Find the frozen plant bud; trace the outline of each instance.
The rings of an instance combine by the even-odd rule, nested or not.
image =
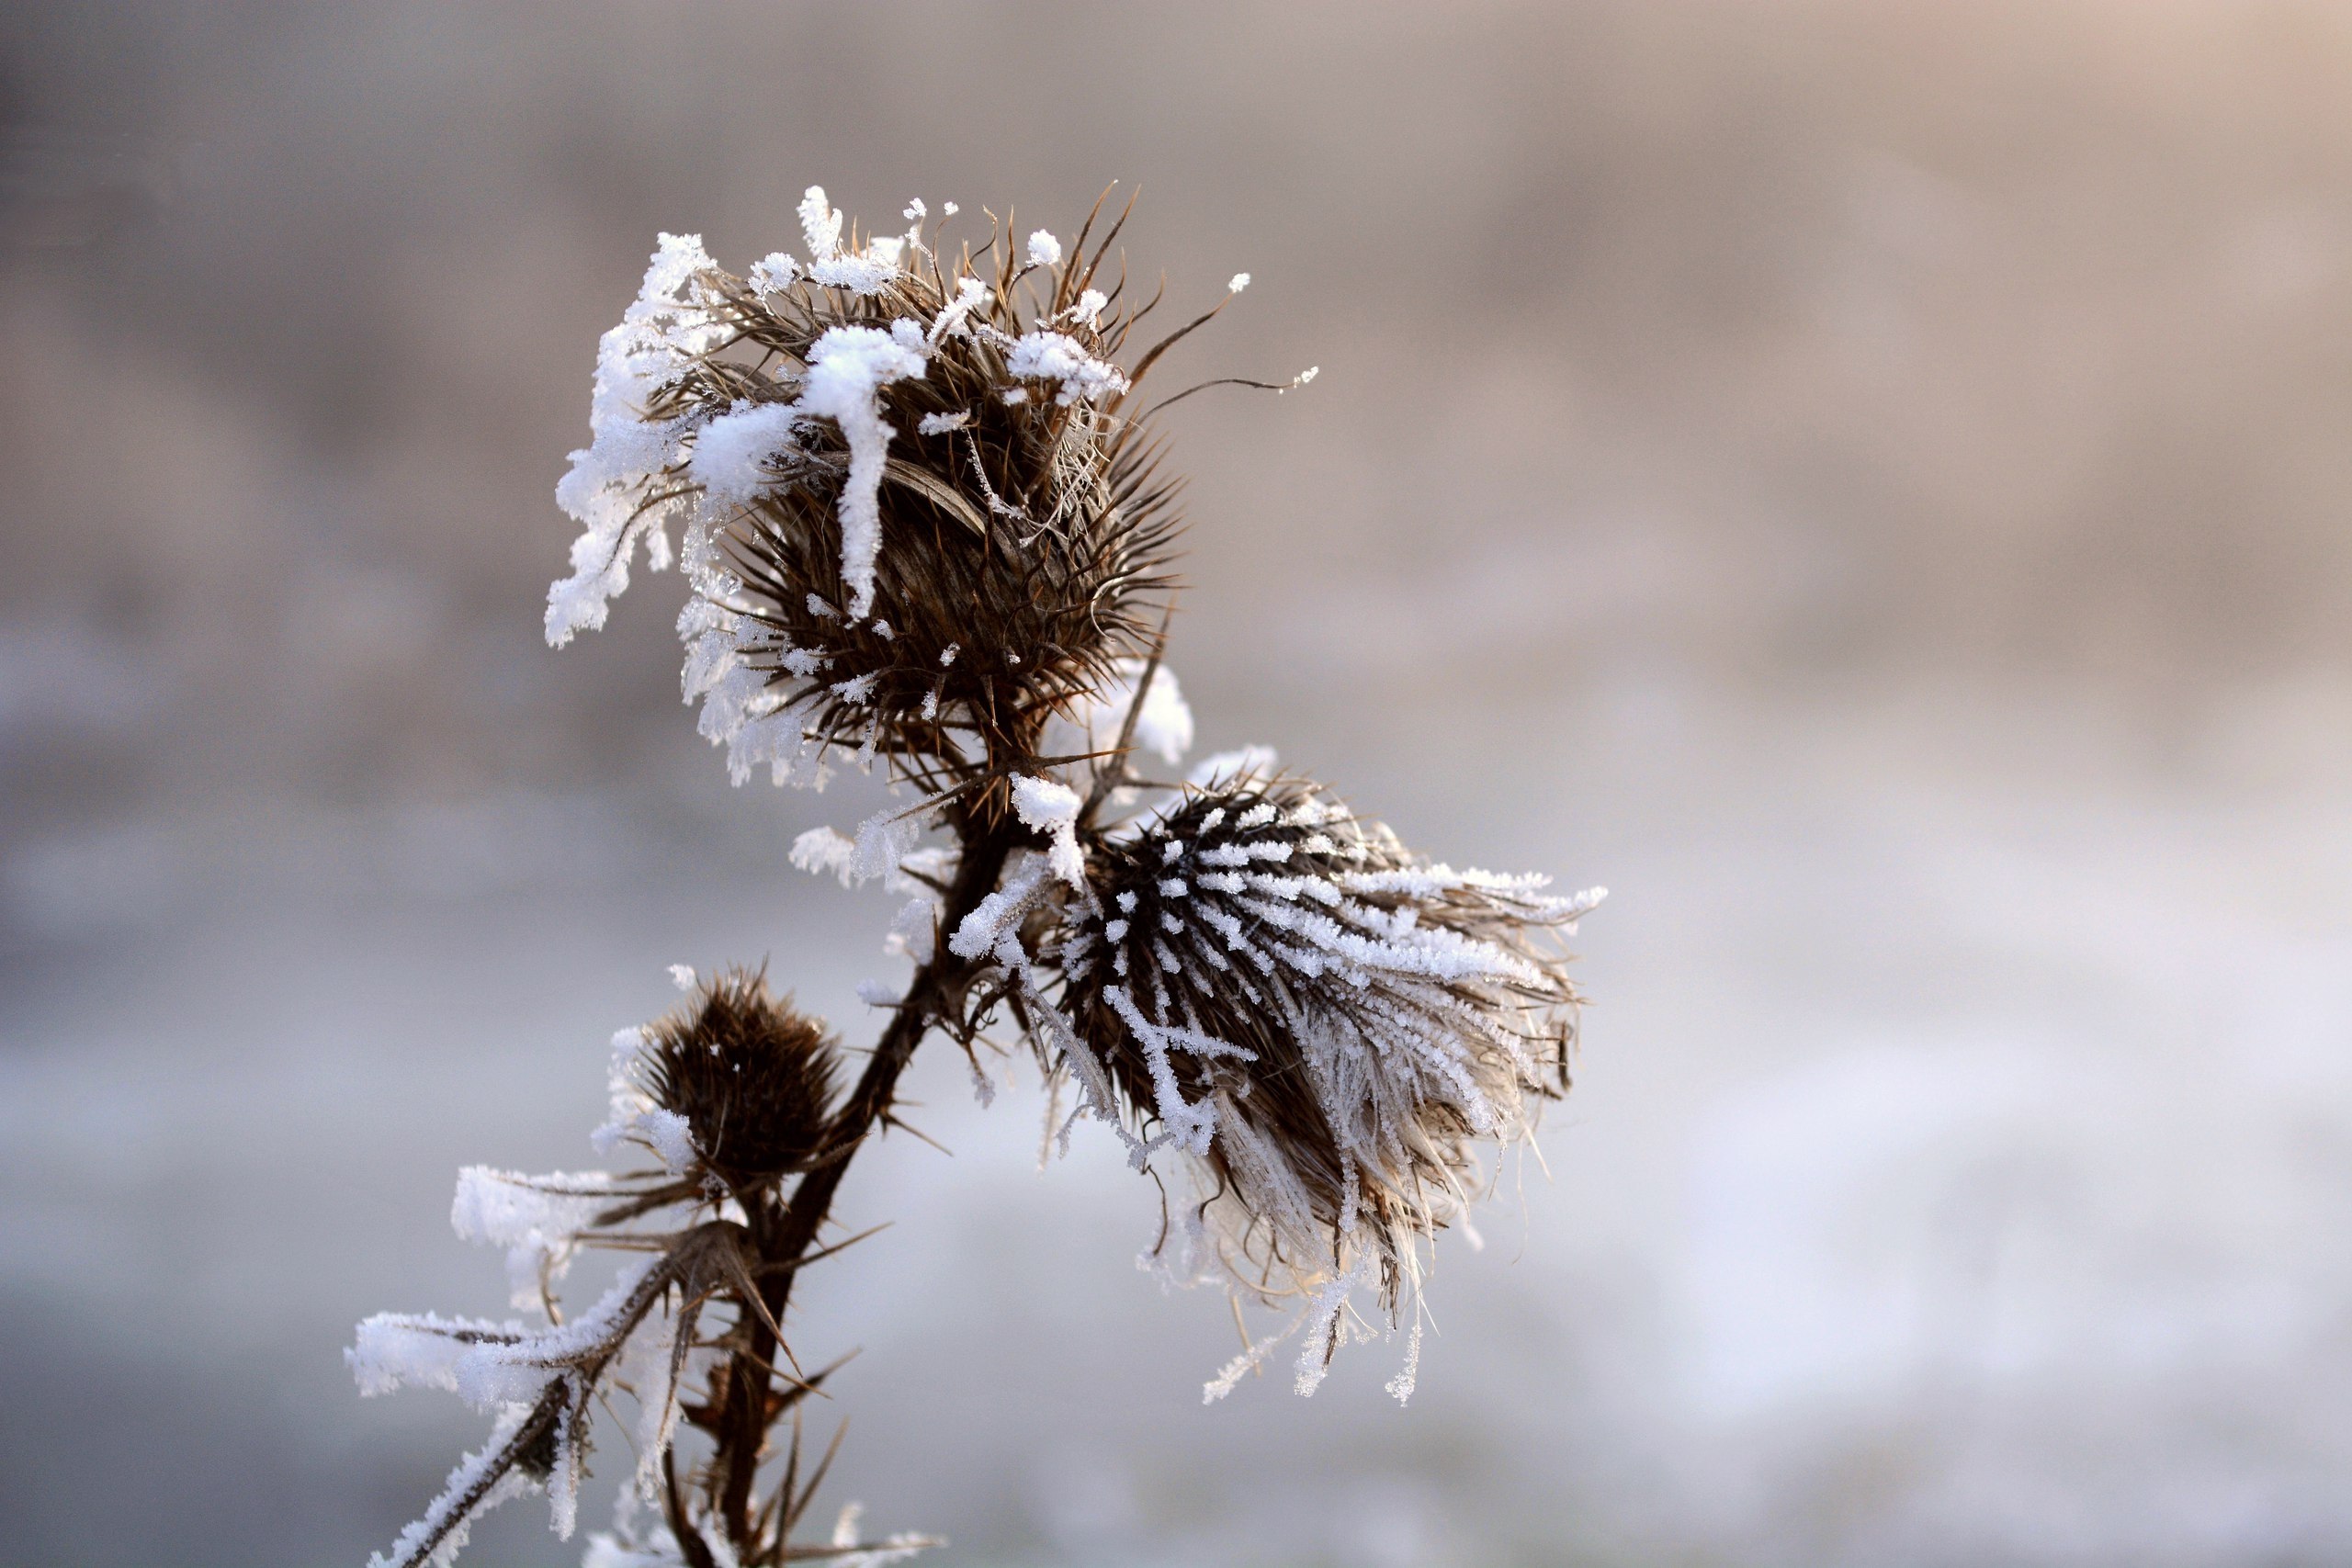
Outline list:
[[[821,784],[831,758],[843,752],[935,791],[1033,768],[1041,729],[1146,650],[1159,620],[1174,520],[1170,491],[1155,482],[1150,436],[1122,406],[1133,380],[1111,357],[1129,324],[1090,283],[1101,250],[1080,247],[1056,296],[1031,317],[1021,291],[955,268],[890,235],[865,240],[813,186],[800,209],[808,265],[771,257],[749,282],[729,276],[691,242],[667,243],[599,368],[596,446],[580,454],[559,498],[589,525],[574,550],[575,574],[551,591],[550,637],[600,623],[639,538],[654,543],[668,514],[687,519],[684,562],[696,596],[678,623],[686,653],[683,689],[740,784],[763,766],[778,783]],[[1041,230],[1032,252],[1062,260],[1062,243]]]
[[[837,1048],[820,1023],[771,996],[762,974],[737,969],[713,978],[669,1015],[649,1026],[634,1068],[653,1104],[684,1119],[700,1159],[737,1190],[805,1168],[826,1145],[837,1071]]]
[[[1063,249],[1057,238],[1048,231],[1041,229],[1033,232],[1027,240],[1027,258],[1033,266],[1049,267],[1057,265],[1062,258]]]
[[[1088,847],[1091,907],[1073,908],[1058,960],[1074,1033],[1102,1070],[1153,1148],[1173,1146],[1194,1165],[1217,1267],[1238,1290],[1263,1296],[1295,1293],[1319,1303],[1325,1354],[1349,1282],[1375,1283],[1394,1318],[1408,1309],[1420,1271],[1415,1246],[1453,1219],[1481,1180],[1474,1145],[1526,1136],[1540,1101],[1566,1090],[1577,995],[1547,939],[1594,901],[1544,897],[1542,878],[1457,871],[1411,856],[1384,827],[1359,818],[1308,781],[1245,770],[1188,793],[1138,834],[1113,836]]]

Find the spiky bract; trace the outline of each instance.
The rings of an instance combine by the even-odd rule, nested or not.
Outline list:
[[[1093,908],[1073,908],[1058,957],[1070,1019],[1138,1126],[1202,1163],[1204,1210],[1227,1277],[1265,1295],[1321,1289],[1336,1278],[1374,1280],[1393,1316],[1417,1279],[1416,1241],[1445,1224],[1478,1182],[1475,1140],[1510,1141],[1530,1130],[1536,1100],[1566,1090],[1577,995],[1546,936],[1569,924],[1585,905],[1539,893],[1544,879],[1456,871],[1413,857],[1385,827],[1361,818],[1306,779],[1248,773],[1183,795],[1132,836],[1108,836],[1087,853]]]

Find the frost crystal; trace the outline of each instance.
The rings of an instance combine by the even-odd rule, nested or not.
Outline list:
[[[965,332],[965,324],[973,312],[988,303],[988,285],[976,277],[958,277],[955,282],[955,296],[932,317],[932,331],[925,334],[933,344],[957,332]],[[924,434],[936,434],[936,430],[924,430]]]
[[[457,1363],[473,1344],[519,1341],[526,1332],[517,1319],[500,1322],[425,1314],[379,1314],[363,1321],[356,1330],[354,1346],[345,1353],[364,1398],[383,1395],[404,1386],[457,1392]]]
[[[1148,660],[1132,658],[1120,661],[1112,676],[1069,718],[1057,717],[1048,728],[1044,749],[1054,755],[1087,755],[1107,761],[1103,755],[1116,746],[1134,703],[1136,684],[1141,679]],[[1158,665],[1141,708],[1135,710],[1135,725],[1128,742],[1136,751],[1152,754],[1172,766],[1193,744],[1194,721],[1173,671],[1164,663]]]
[[[792,447],[795,429],[806,413],[797,403],[751,404],[747,401],[704,425],[695,439],[687,472],[703,488],[707,501],[720,504],[738,504],[752,499],[776,481],[767,466],[771,459]]]
[[[789,288],[798,277],[800,269],[797,259],[787,253],[776,252],[752,265],[746,276],[754,291],[763,296],[778,293]]]
[[[797,837],[789,856],[791,863],[801,870],[816,874],[833,874],[844,887],[851,886],[856,856],[856,844],[827,825],[805,831]]]
[[[1128,390],[1129,379],[1117,367],[1091,355],[1076,339],[1059,333],[1037,330],[1015,339],[1006,355],[1007,369],[1015,377],[1055,380],[1060,385],[1055,402],[1065,407],[1081,400],[1093,402]]]
[[[667,559],[667,543],[660,529],[672,502],[647,503],[639,493],[646,480],[674,458],[679,430],[669,422],[648,417],[651,400],[717,341],[717,330],[695,283],[712,265],[697,236],[662,234],[637,299],[600,343],[591,407],[592,446],[571,454],[571,468],[556,491],[559,505],[584,528],[571,552],[572,573],[551,587],[544,627],[549,643],[560,647],[580,630],[602,626],[610,599],[626,589],[637,544],[650,536],[664,541],[653,549],[656,559]]]
[[[448,1476],[444,1488],[423,1515],[401,1532],[390,1552],[371,1555],[368,1568],[447,1568],[469,1540],[472,1521],[500,1504],[537,1488],[535,1479],[517,1467],[492,1473],[494,1466],[513,1441],[525,1413],[506,1412],[481,1450],[466,1456]]]
[[[451,1212],[451,1227],[460,1238],[506,1248],[513,1304],[520,1308],[537,1305],[550,1280],[560,1278],[571,1260],[576,1235],[588,1226],[596,1212],[613,1201],[613,1179],[604,1172],[560,1173],[536,1177],[476,1165],[461,1169]]]
[[[807,247],[813,261],[824,260],[839,254],[842,217],[832,209],[823,188],[813,185],[807,189],[797,210]]]
[[[1053,874],[1074,888],[1085,887],[1085,859],[1076,837],[1076,823],[1081,802],[1076,791],[1062,783],[1018,775],[1012,782],[1012,798],[1018,818],[1026,826],[1046,835],[1050,840],[1049,863]]]
[[[789,445],[794,426],[812,415],[833,421],[849,445],[849,477],[842,487],[842,579],[849,587],[849,619],[864,622],[875,603],[875,557],[882,548],[882,465],[895,433],[883,419],[874,393],[906,376],[923,376],[923,347],[876,327],[831,327],[809,351],[809,373],[795,402],[741,409],[709,422],[695,445],[692,472],[715,501],[749,501],[770,483],[763,463]]]
[[[812,263],[808,272],[813,281],[862,296],[876,296],[900,276],[899,261],[906,241],[894,236],[877,236],[870,241],[865,251],[858,254],[836,254]]]
[[[696,1153],[689,1123],[684,1116],[663,1108],[644,1111],[635,1120],[632,1131],[650,1147],[670,1175],[684,1176],[695,1164]]]
[[[935,952],[935,932],[941,907],[936,898],[926,895],[910,898],[893,921],[886,940],[886,950],[922,964],[931,963]]]

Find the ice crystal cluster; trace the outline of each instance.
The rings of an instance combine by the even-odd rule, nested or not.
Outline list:
[[[602,625],[637,561],[685,570],[683,692],[734,776],[821,787],[832,767],[879,768],[899,802],[847,833],[820,828],[793,846],[796,864],[903,897],[885,946],[913,964],[905,985],[865,993],[889,1019],[856,1081],[844,1089],[832,1035],[740,971],[703,986],[679,1013],[619,1037],[603,1148],[635,1148],[650,1163],[624,1175],[465,1172],[453,1217],[461,1235],[506,1247],[515,1300],[543,1325],[388,1314],[365,1323],[350,1359],[366,1393],[413,1382],[458,1391],[496,1418],[492,1437],[383,1562],[446,1562],[483,1506],[539,1486],[570,1532],[594,1404],[625,1389],[642,1411],[619,1526],[590,1549],[595,1568],[745,1568],[809,1556],[872,1563],[927,1543],[792,1540],[816,1483],[799,1465],[799,1399],[819,1384],[785,1345],[791,1280],[843,1244],[821,1239],[835,1187],[861,1142],[894,1125],[898,1075],[933,1033],[968,1053],[983,1099],[994,1091],[988,1053],[1021,1048],[1041,1069],[1048,1156],[1088,1115],[1106,1124],[1163,1195],[1148,1266],[1283,1312],[1206,1388],[1213,1399],[1295,1337],[1295,1386],[1311,1393],[1343,1342],[1405,1332],[1396,1394],[1409,1395],[1420,1350],[1420,1286],[1436,1235],[1457,1223],[1569,1078],[1577,1001],[1558,942],[1600,896],[1429,861],[1261,748],[1211,758],[1176,780],[1194,724],[1167,661],[1175,513],[1140,389],[1159,360],[1250,282],[1237,273],[1218,303],[1130,354],[1159,298],[1135,302],[1101,204],[1071,241],[989,217],[977,243],[949,243],[917,200],[901,232],[860,232],[814,187],[798,209],[805,256],[778,252],[730,275],[692,237],[663,235],[637,299],[599,347],[587,446],[557,491],[582,530],[546,609],[551,644]],[[557,1290],[576,1255],[594,1247],[637,1257],[592,1308],[566,1319]],[[796,1422],[782,1474],[760,1500],[771,1425]]]

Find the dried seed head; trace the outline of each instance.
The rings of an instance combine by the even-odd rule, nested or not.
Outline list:
[[[597,437],[558,495],[589,527],[549,604],[550,639],[598,623],[640,536],[660,564],[665,512],[687,516],[686,564],[699,596],[682,618],[687,698],[703,700],[703,733],[728,745],[738,783],[764,762],[781,782],[817,782],[833,749],[879,757],[932,788],[1031,764],[1045,721],[1106,681],[1151,640],[1172,532],[1171,491],[1152,478],[1156,449],[1124,407],[1133,380],[1114,361],[1135,318],[1094,286],[1107,243],[1014,249],[1002,235],[983,254],[994,275],[984,282],[968,250],[944,257],[922,232],[842,241],[840,218],[813,188],[802,214],[812,259],[772,256],[741,279],[718,270],[695,242],[666,239],[640,298],[600,359]]]
[[[684,1119],[695,1155],[704,1165],[738,1189],[805,1168],[826,1145],[835,1089],[837,1048],[820,1023],[770,996],[763,974],[738,969],[709,981],[671,1014],[645,1028],[635,1070],[654,1106]]]
[[[1153,1147],[1171,1145],[1198,1162],[1205,1215],[1225,1276],[1254,1293],[1324,1292],[1336,1279],[1376,1281],[1393,1318],[1417,1282],[1416,1241],[1444,1225],[1479,1183],[1474,1144],[1524,1136],[1540,1100],[1566,1091],[1577,996],[1558,953],[1538,939],[1568,926],[1595,899],[1544,897],[1544,879],[1455,871],[1409,855],[1385,828],[1360,818],[1304,779],[1248,773],[1186,794],[1138,833],[1091,845],[1087,862],[1093,908],[1074,908],[1057,959],[1074,1030]]]

